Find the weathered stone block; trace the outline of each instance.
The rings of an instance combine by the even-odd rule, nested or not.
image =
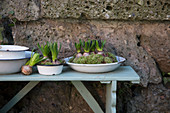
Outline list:
[[[8,16],[9,12],[11,12],[11,11],[15,13],[13,15],[15,16],[12,18],[15,18],[21,21],[23,21],[36,20],[40,18],[40,1],[38,0],[24,0],[20,1],[16,0],[4,0],[6,1],[1,1],[0,7],[3,7],[0,10],[0,15],[7,16]]]
[[[169,108],[170,94],[170,90],[165,88],[162,84],[155,85],[151,84],[146,89],[144,88],[140,90],[139,91],[139,87],[135,89],[133,94],[133,99],[128,102],[127,107],[127,113],[168,113],[170,109]]]
[[[106,0],[108,1],[102,0],[50,0],[25,0],[21,2],[17,0],[4,0],[6,1],[1,1],[1,10],[0,14],[3,15],[8,15],[9,10],[10,11],[14,11],[15,13],[14,17],[21,21],[38,20],[36,19],[47,18],[74,18],[79,19],[77,18],[96,19],[113,19],[134,20],[170,20],[170,2],[167,0],[125,0]]]

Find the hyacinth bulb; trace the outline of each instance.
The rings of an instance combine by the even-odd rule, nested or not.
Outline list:
[[[103,51],[99,51],[97,54],[103,55],[105,53]]]
[[[85,52],[84,51],[83,56],[89,56],[89,52]]]
[[[103,55],[104,54],[103,49],[106,42],[104,39],[104,41],[100,40],[96,40],[96,48],[98,52],[97,54],[99,54]]]
[[[78,58],[84,55],[80,54],[82,53],[78,53],[76,56],[76,58]]]
[[[24,75],[28,75],[32,74],[32,67],[28,65],[24,65],[23,67],[22,65],[21,71]]]

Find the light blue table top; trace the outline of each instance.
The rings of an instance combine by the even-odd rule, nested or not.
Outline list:
[[[94,74],[84,73],[78,72],[73,70],[68,67],[64,67],[63,71],[62,73],[58,75],[52,76],[41,75],[37,73],[33,73],[32,75],[27,76],[20,73],[7,75],[0,75],[0,81],[110,81],[114,80],[119,81],[140,81],[140,79],[137,73],[129,66],[120,66],[119,68],[111,72],[103,73]]]

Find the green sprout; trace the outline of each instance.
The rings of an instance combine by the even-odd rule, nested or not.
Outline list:
[[[46,45],[42,45],[44,44],[40,45],[38,42],[37,46],[40,50],[44,57],[44,58],[48,58],[50,53],[50,49],[49,44],[47,41]]]
[[[106,40],[102,41],[104,40],[98,40],[100,41],[96,40],[96,49],[99,51],[103,51],[104,46],[106,42]]]
[[[93,40],[91,42],[91,51],[90,49],[91,52],[95,52],[96,46],[96,42],[97,41]]]
[[[95,43],[93,40],[91,44],[91,40],[89,40],[85,42],[83,40],[83,48],[84,52],[89,53],[92,48],[93,46],[94,48]]]
[[[57,60],[59,52],[60,52],[61,48],[61,44],[60,42],[60,47],[58,49],[58,45],[57,42],[53,42],[55,43],[50,44],[50,49],[52,56],[52,60],[53,64],[57,63],[55,61]]]
[[[31,57],[29,61],[26,61],[28,62],[24,65],[28,65],[31,66],[31,67],[40,62],[44,60],[46,60],[46,57],[45,59],[40,57],[40,54],[39,53],[35,53],[34,56],[32,51],[31,56]]]
[[[81,50],[82,43],[80,38],[79,43],[75,43],[75,47],[78,54],[79,52],[80,54]]]

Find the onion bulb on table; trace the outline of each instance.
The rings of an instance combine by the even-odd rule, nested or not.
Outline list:
[[[33,55],[33,52],[32,52],[30,60],[28,61],[27,62],[23,67],[22,65],[21,71],[24,75],[28,75],[32,74],[32,67],[36,64],[44,60],[47,60],[43,58],[40,58],[40,54],[36,53]]]
[[[25,66],[22,66],[21,71],[22,69],[22,73],[25,75],[29,75],[32,74],[32,66],[27,65],[23,65]]]
[[[76,56],[76,58],[78,58],[84,55],[80,54],[82,53],[77,53]]]

